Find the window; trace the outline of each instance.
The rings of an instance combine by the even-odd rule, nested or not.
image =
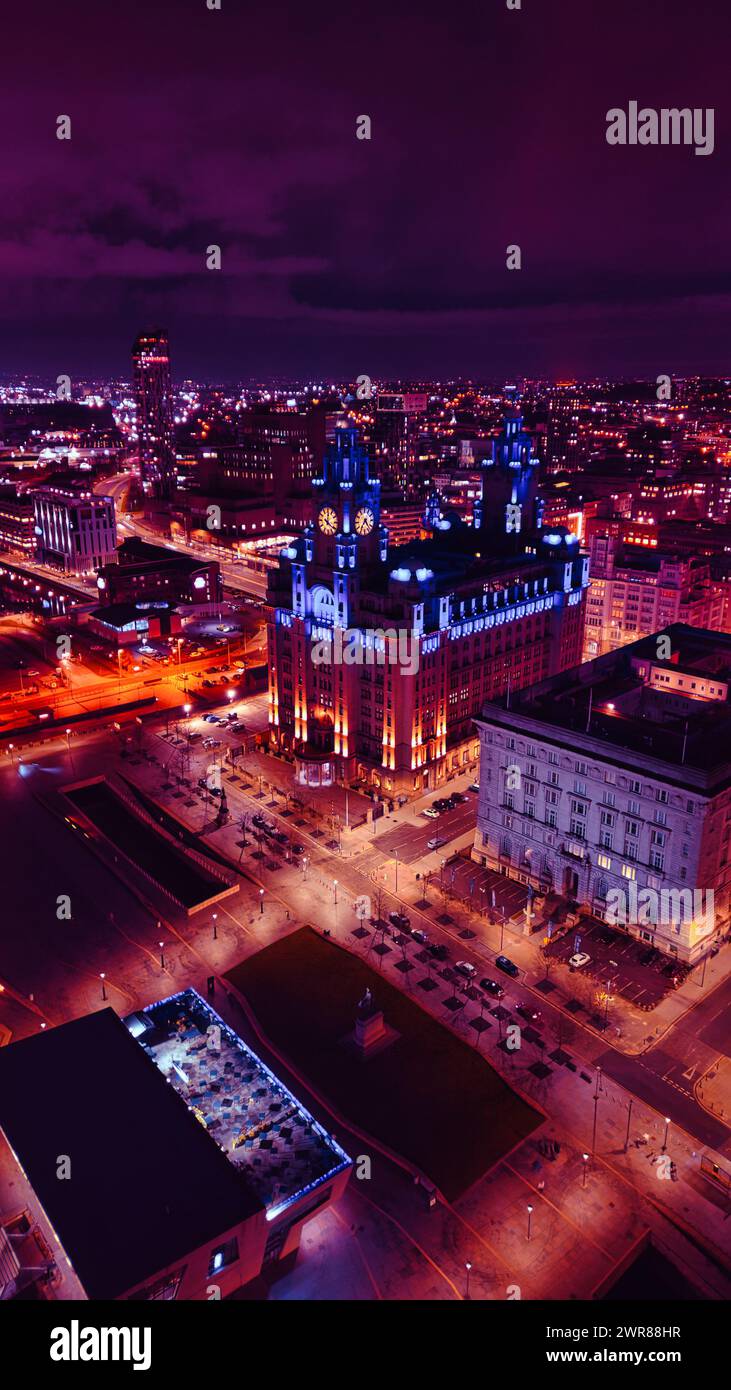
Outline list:
[[[585,836],[585,822],[577,816],[571,816],[570,821],[570,832],[576,839],[583,839]]]
[[[588,770],[587,764],[584,761],[578,760],[575,765],[575,770],[577,774],[582,775],[586,775]]]
[[[545,824],[554,828],[557,826],[557,814],[555,810],[551,808],[547,808],[545,815]]]
[[[636,869],[632,866],[625,864],[622,867],[622,876],[627,879],[633,881],[636,879]]]
[[[559,786],[559,774],[553,770],[549,772],[548,780],[551,785],[555,786]]]
[[[597,861],[600,867],[604,869],[610,870],[612,862],[610,857],[606,854],[600,853],[597,857]]]
[[[668,803],[668,793],[667,789],[663,788],[656,789],[656,798],[658,802],[663,803]]]
[[[639,825],[637,821],[628,819],[625,823],[625,832],[628,836],[637,837],[639,833]]]
[[[642,787],[640,781],[636,779],[630,779],[629,789],[632,793],[641,794]]]
[[[234,1237],[211,1251],[208,1268],[208,1274],[209,1278],[220,1272],[238,1260],[238,1239]]]
[[[652,868],[662,871],[664,867],[664,851],[652,848],[650,852],[650,864]]]

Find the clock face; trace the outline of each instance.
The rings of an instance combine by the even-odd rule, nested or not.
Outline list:
[[[332,507],[326,506],[319,511],[318,522],[321,530],[324,534],[329,536],[334,535],[337,529],[337,513]]]
[[[373,528],[375,521],[373,511],[368,507],[362,507],[357,511],[354,521],[356,531],[359,535],[364,536],[370,533]]]

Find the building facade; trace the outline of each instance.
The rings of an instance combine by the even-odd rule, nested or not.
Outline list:
[[[173,408],[168,334],[165,330],[157,329],[139,334],[132,348],[133,386],[135,400],[141,481],[146,494],[156,497],[171,497],[175,490],[175,463],[173,437]]]
[[[519,418],[510,418],[483,470],[481,498],[471,527],[455,516],[431,514],[424,538],[392,549],[381,518],[379,481],[371,477],[367,452],[354,429],[340,429],[325,456],[322,474],[313,480],[312,518],[303,536],[284,549],[269,582],[269,745],[295,759],[301,782],[320,783],[347,778],[386,793],[412,795],[441,783],[477,757],[474,719],[485,700],[508,688],[516,690],[578,661],[581,649],[588,567],[574,537],[562,530],[543,531],[536,492],[537,464]]]
[[[84,485],[55,481],[33,492],[34,524],[37,556],[44,562],[66,572],[80,575],[94,573],[111,560],[116,548],[116,521],[113,498],[94,494]]]
[[[699,960],[728,925],[731,876],[731,704],[731,637],[677,625],[538,684],[517,697],[487,704],[478,722],[480,741],[480,790],[473,858],[544,893],[554,892],[688,964]]]
[[[125,539],[119,547],[113,562],[106,565],[100,570],[97,581],[100,596],[107,605],[147,598],[161,599],[174,604],[197,605],[212,605],[220,603],[222,596],[222,582],[218,562],[195,558],[163,546],[156,546],[134,537]]]
[[[624,543],[624,533],[632,530],[632,523],[615,522],[613,526],[601,528],[590,541],[591,583],[587,605],[584,659],[588,660],[678,622],[701,628],[723,631],[726,611],[726,584],[713,576],[710,561],[704,556],[674,554],[670,551]]]

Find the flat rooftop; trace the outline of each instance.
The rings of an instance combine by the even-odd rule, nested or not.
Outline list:
[[[270,1219],[314,1187],[349,1165],[350,1159],[335,1141],[245,1043],[192,988],[146,1008],[134,1017],[152,1026],[136,1031],[138,1039],[160,1070],[226,1156],[233,1170],[242,1175]]]
[[[93,1299],[113,1299],[262,1209],[260,1200],[193,1117],[113,1010],[105,1009],[0,1049],[0,1127],[25,1173],[87,1295]],[[68,1155],[71,1166],[70,1180],[57,1178],[59,1155]]]
[[[254,1053],[191,988],[120,1020],[110,1007],[0,1049],[0,1126],[79,1280],[90,1299],[114,1299],[263,1210],[269,1220],[351,1163],[347,1155]],[[60,1154],[70,1157],[71,1179],[56,1177]]]
[[[485,706],[485,718],[496,708],[506,712],[499,722],[509,724],[511,715],[525,716],[558,730],[578,732],[620,748],[707,773],[728,763],[731,746],[731,705],[727,698],[700,698],[703,686],[717,690],[731,680],[731,635],[677,624],[516,693]],[[672,654],[669,660],[657,659],[659,636],[669,636]],[[656,681],[658,673],[668,677],[668,690]],[[678,676],[688,676],[682,689],[677,688]]]

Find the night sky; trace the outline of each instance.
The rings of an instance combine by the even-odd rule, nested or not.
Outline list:
[[[587,376],[730,371],[731,234],[730,123],[731,3],[721,0],[526,0],[520,13],[507,10],[505,0],[461,0],[438,7],[416,0],[308,4],[223,0],[221,12],[209,12],[201,0],[26,0],[3,8],[0,113],[0,372],[128,373],[130,343],[141,325],[161,323],[170,329],[174,375],[218,379],[356,374],[504,379],[514,375]],[[715,152],[699,158],[691,148],[610,148],[605,141],[606,112],[635,98],[642,106],[715,107]],[[522,246],[523,270],[507,272],[504,249],[512,242]],[[222,245],[223,271],[205,270],[205,247]],[[356,117],[372,117],[372,141],[355,139]],[[55,139],[59,113],[72,119],[71,142]]]

